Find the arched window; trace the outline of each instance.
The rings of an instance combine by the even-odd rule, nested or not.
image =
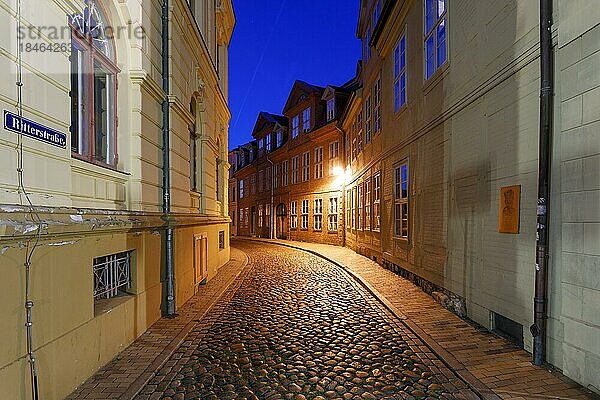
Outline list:
[[[116,166],[117,162],[116,134],[117,128],[116,107],[117,69],[114,45],[105,14],[96,0],[85,0],[86,6],[83,13],[74,15],[70,18],[72,36],[71,69],[71,153],[78,158],[105,165]]]

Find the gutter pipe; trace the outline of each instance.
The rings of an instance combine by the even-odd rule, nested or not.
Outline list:
[[[169,0],[163,0],[162,12],[162,87],[165,96],[162,103],[163,125],[162,129],[163,143],[163,166],[162,170],[163,174],[163,211],[167,226],[165,234],[166,266],[166,296],[165,303],[167,316],[175,316],[175,290],[174,261],[174,251],[173,247],[174,237],[174,231],[171,225],[170,218],[171,209],[170,198],[171,198],[170,187],[170,108],[168,96],[170,92],[169,71]]]
[[[534,313],[534,323],[530,329],[533,336],[533,365],[541,365],[546,362],[547,308],[548,264],[549,253],[548,248],[548,211],[550,200],[549,186],[550,164],[550,154],[554,87],[553,86],[553,56],[551,27],[552,23],[552,0],[540,0],[540,57],[541,77],[540,103],[539,150],[537,223],[536,244],[536,261],[535,284]]]

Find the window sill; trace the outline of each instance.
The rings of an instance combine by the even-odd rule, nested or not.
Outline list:
[[[99,170],[97,171],[106,173],[110,171],[117,174],[121,176],[125,175],[129,177],[130,173],[117,169],[117,167],[84,158],[80,156],[76,153],[72,153],[71,159],[77,164],[81,164],[78,166],[83,169],[90,169],[90,166],[94,166],[91,168]]]
[[[440,67],[428,78],[424,78],[423,87],[423,91],[425,95],[435,87],[439,82],[443,80],[448,71],[450,62],[447,59],[444,64]]]
[[[94,317],[97,317],[103,314],[110,313],[114,309],[118,307],[132,299],[135,295],[127,294],[123,294],[116,297],[111,298],[107,299],[95,300],[94,303]]]

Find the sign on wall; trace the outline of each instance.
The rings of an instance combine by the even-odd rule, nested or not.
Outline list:
[[[500,189],[499,206],[499,214],[498,231],[501,233],[519,234],[520,206],[521,185],[516,185],[514,186],[503,187]]]
[[[65,134],[25,118],[19,116],[4,109],[4,128],[7,130],[30,137],[48,144],[62,148],[66,148],[67,141],[67,137]]]

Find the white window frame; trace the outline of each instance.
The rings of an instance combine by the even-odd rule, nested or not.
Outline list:
[[[373,111],[373,116],[372,114],[373,122],[373,135],[375,135],[381,131],[381,78],[379,75],[373,87],[372,103]]]
[[[404,161],[394,168],[394,236],[398,238],[405,239],[409,239],[409,215],[410,179],[409,175],[408,162]],[[405,171],[404,176],[403,175],[403,170]]]
[[[298,137],[299,133],[299,115],[297,115],[292,118],[292,139]]]
[[[380,219],[381,215],[380,201],[381,199],[381,172],[377,172],[373,178],[373,222],[372,231],[380,231],[381,221]]]
[[[332,232],[338,230],[338,198],[336,197],[331,197],[329,198],[328,221],[328,231]]]
[[[364,134],[365,132],[364,141],[365,145],[371,141],[373,131],[372,116],[372,97],[370,92],[366,95],[364,108],[365,116],[365,129]],[[362,143],[362,136],[359,141]],[[361,147],[359,144],[359,150]]]
[[[303,118],[302,127],[303,125],[303,132],[306,133],[310,131],[311,129],[311,107],[307,107],[307,108],[303,110],[302,114]]]
[[[424,25],[424,70],[425,80],[430,79],[448,60],[448,38],[447,5],[447,0],[424,0],[424,17],[423,21]],[[440,63],[440,53],[441,45],[438,43],[439,33],[442,29],[444,33],[444,37],[442,41],[444,52],[444,59]],[[432,19],[430,28],[428,25],[428,11],[432,11]],[[430,71],[428,69],[428,62],[431,57],[434,68]],[[431,45],[431,55],[428,51],[428,45]],[[442,6],[443,10],[440,10],[440,5]]]
[[[308,230],[309,207],[309,201],[308,199],[304,199],[303,201],[302,199],[301,216],[301,229],[304,230]]]
[[[314,177],[315,179],[319,179],[323,178],[323,147],[318,147],[314,149],[315,155],[315,167],[314,171],[315,171]]]
[[[288,186],[288,160],[284,160],[282,163],[281,168],[281,186],[284,187]]]
[[[364,189],[363,184],[362,182],[357,185],[357,200],[358,204],[357,209],[357,230],[363,230],[363,226],[364,198]]]
[[[339,166],[339,145],[340,145],[339,141],[334,141],[329,144],[329,176],[334,175],[334,169]]]
[[[302,182],[307,182],[310,178],[310,152],[304,152],[302,156]]]
[[[299,165],[298,164],[299,160],[298,156],[294,156],[293,158],[292,156],[291,183],[293,184],[297,184],[298,182],[299,169]]]
[[[323,203],[323,199],[321,198],[316,198],[315,200],[314,198],[313,220],[313,230],[318,231],[322,231]]]
[[[293,201],[291,202],[290,203],[290,229],[297,229],[298,225],[297,205],[297,201]]]
[[[406,54],[407,50],[406,33],[403,33],[400,38],[394,50],[394,86],[393,90],[394,94],[394,111],[397,112],[407,104],[407,71]]]
[[[335,118],[335,97],[331,97],[331,98],[327,100],[327,120],[328,122],[334,120]]]
[[[367,177],[364,182],[364,230],[371,230],[371,191],[371,178]]]

